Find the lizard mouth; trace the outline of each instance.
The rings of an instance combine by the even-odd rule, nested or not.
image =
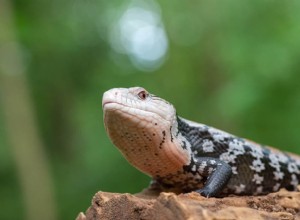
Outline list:
[[[102,105],[103,111],[106,112],[116,112],[116,110],[119,110],[123,114],[128,115],[131,117],[135,118],[138,116],[145,117],[145,118],[149,117],[150,119],[154,114],[158,119],[160,121],[168,121],[160,115],[154,112],[149,111],[137,108],[135,108],[135,114],[134,114],[127,109],[130,109],[131,107],[126,105],[126,104],[121,103],[111,100],[107,99],[109,100],[103,100]]]
[[[114,106],[112,105],[117,106],[124,106],[125,108],[125,105],[114,101],[106,100],[108,101],[103,101],[102,106],[103,109],[107,108],[109,106]]]
[[[109,93],[105,92],[107,93],[104,93],[102,100],[102,108],[104,109],[108,109],[112,108],[110,109],[116,108],[125,107],[126,105],[117,100],[114,96]]]
[[[103,107],[106,105],[111,104],[116,102],[108,101],[103,101],[102,106]]]

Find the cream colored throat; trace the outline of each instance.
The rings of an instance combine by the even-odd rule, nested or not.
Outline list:
[[[151,113],[135,114],[129,111],[125,107],[121,109],[115,109],[112,111],[106,111],[104,117],[106,129],[114,145],[118,147],[118,148],[129,162],[138,169],[151,176],[162,176],[175,173],[183,168],[183,166],[188,164],[190,160],[188,152],[181,147],[177,139],[171,136],[170,131],[170,126],[167,121],[165,121],[156,115]]]

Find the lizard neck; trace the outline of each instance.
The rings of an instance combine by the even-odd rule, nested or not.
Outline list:
[[[134,166],[141,171],[153,177],[158,177],[176,173],[177,171],[182,170],[183,166],[189,164],[191,153],[186,143],[183,149],[181,133],[177,132],[178,126],[177,118],[175,117],[171,123],[150,112],[144,112],[141,114],[132,115],[128,109],[124,108],[116,110],[104,112],[104,121],[107,132],[114,145],[118,148],[127,160]]]

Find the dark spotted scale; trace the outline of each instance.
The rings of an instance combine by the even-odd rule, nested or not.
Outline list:
[[[230,169],[224,170],[225,173],[219,173],[221,181],[214,184],[215,188],[200,190],[201,193],[207,196],[227,194],[256,195],[277,191],[281,188],[285,188],[289,190],[296,190],[300,177],[300,160],[297,158],[282,152],[274,152],[268,148],[257,144],[234,136],[208,126],[194,123],[190,123],[186,120],[178,117],[178,131],[189,142],[191,149],[191,163],[183,168],[185,171],[195,174],[200,174],[206,182],[210,180],[213,182],[209,170],[212,166],[212,162],[217,163],[224,162],[229,165]],[[197,184],[188,190],[197,190]],[[204,161],[205,166],[201,167]],[[215,172],[215,168],[210,170]],[[218,188],[219,184],[223,185]]]

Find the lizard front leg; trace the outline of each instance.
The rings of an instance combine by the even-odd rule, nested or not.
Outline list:
[[[218,159],[209,157],[198,157],[194,163],[193,167],[194,166],[196,166],[197,170],[198,173],[203,176],[207,178],[203,188],[195,191],[206,197],[213,197],[218,195],[222,190],[229,180],[232,174],[232,170],[231,166],[224,162]]]

